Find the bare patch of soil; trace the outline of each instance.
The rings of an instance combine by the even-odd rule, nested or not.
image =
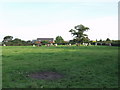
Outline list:
[[[63,75],[56,72],[50,72],[46,71],[48,72],[39,72],[30,74],[29,77],[36,79],[50,80],[54,80],[58,79],[63,78]]]

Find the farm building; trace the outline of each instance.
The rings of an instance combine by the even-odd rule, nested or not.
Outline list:
[[[39,42],[44,41],[49,41],[51,43],[55,42],[54,41],[54,39],[52,38],[37,38],[37,41],[41,41]]]
[[[46,41],[50,43],[54,43],[54,38],[37,38],[37,39],[32,41],[33,43],[37,42],[35,43],[42,43],[42,41]]]

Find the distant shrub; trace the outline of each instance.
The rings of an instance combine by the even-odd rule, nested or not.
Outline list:
[[[111,45],[114,46],[120,46],[120,41],[115,41],[117,42],[112,42]]]

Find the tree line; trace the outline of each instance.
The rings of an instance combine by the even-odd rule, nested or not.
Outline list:
[[[100,39],[98,42],[98,40],[94,41],[91,41],[88,36],[88,35],[84,33],[89,30],[89,29],[90,28],[85,26],[81,24],[76,26],[75,25],[74,29],[70,29],[69,31],[73,37],[73,39],[68,41],[64,41],[63,37],[61,36],[57,36],[55,39],[54,43],[57,43],[59,45],[74,44],[80,45],[84,43],[89,43],[93,45],[97,45],[95,44],[100,45],[107,45],[111,44],[113,46],[120,46],[120,40],[111,40],[108,38],[105,40]],[[33,42],[29,40],[28,41],[22,40],[18,38],[13,39],[13,36],[5,36],[3,39],[2,44],[4,44],[8,46],[26,46],[36,44],[38,43],[34,42]],[[45,44],[49,44],[49,41],[42,41],[42,44],[45,45]]]
[[[2,44],[9,46],[25,46],[32,45],[32,43],[29,39],[28,41],[22,40],[18,38],[13,39],[13,36],[5,36],[3,39]]]

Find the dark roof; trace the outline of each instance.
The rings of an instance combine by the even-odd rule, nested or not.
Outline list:
[[[42,40],[40,41],[48,40],[49,42],[49,40],[53,41],[55,39],[51,38],[37,38],[37,40]]]

